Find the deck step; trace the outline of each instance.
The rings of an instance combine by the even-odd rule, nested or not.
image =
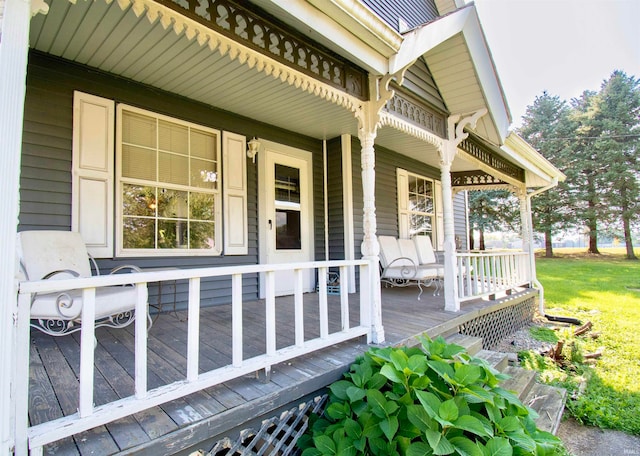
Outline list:
[[[479,352],[482,348],[482,338],[481,338],[459,334],[455,334],[446,338],[447,342],[461,346],[465,348],[470,355],[474,355]]]
[[[502,382],[500,386],[504,389],[514,391],[518,396],[521,401],[525,399],[536,383],[536,372],[518,367],[512,366],[508,366],[502,371],[512,377]]]
[[[536,423],[539,429],[556,434],[563,414],[567,394],[565,389],[539,383],[535,383],[528,394],[522,402],[531,407],[540,415]]]
[[[478,351],[475,356],[483,359],[488,362],[489,365],[495,369],[501,372],[508,366],[508,356],[504,353],[488,350],[483,349]]]

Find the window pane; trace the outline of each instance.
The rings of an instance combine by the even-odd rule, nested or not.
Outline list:
[[[177,249],[175,248],[185,249],[188,247],[187,242],[187,236],[188,222],[180,220],[158,220],[158,248],[163,249]]]
[[[427,216],[415,214],[412,214],[410,218],[410,228],[409,232],[410,236],[421,234],[430,234],[432,231],[432,216]]]
[[[216,146],[216,135],[211,133],[200,131],[192,128],[191,133],[191,156],[209,160],[215,160],[217,155]]]
[[[159,131],[158,135],[159,143],[159,148],[163,150],[184,154],[188,154],[188,149],[189,145],[188,138],[188,127],[164,121],[159,121],[158,125]]]
[[[299,169],[279,164],[275,164],[275,196],[276,204],[281,203],[294,203],[299,205],[300,201],[300,182]]]
[[[155,248],[155,219],[148,219],[129,217],[125,217],[123,221],[123,247],[126,249],[151,249]]]
[[[156,206],[155,187],[150,187],[125,184],[123,187],[123,215],[154,217]]]
[[[122,138],[123,142],[136,145],[154,148],[156,147],[156,121],[154,118],[135,113],[123,111],[122,122]]]
[[[215,224],[208,222],[190,222],[190,227],[189,236],[191,249],[211,249],[215,248]]]
[[[184,156],[160,152],[159,155],[159,172],[158,181],[163,182],[184,185],[189,185],[188,172],[188,157]]]
[[[418,197],[415,195],[411,195],[409,196],[408,209],[410,211],[417,211],[418,209]]]
[[[156,181],[156,151],[133,146],[123,145],[122,148],[122,176],[132,178]]]
[[[205,194],[190,192],[190,220],[215,221],[215,196],[211,194]]]
[[[301,238],[300,223],[301,215],[299,210],[288,210],[276,209],[276,249],[301,249]]]
[[[216,163],[214,162],[191,158],[191,186],[200,188],[217,189],[217,184],[218,176]]]
[[[410,175],[408,177],[408,189],[409,193],[416,193],[417,191],[417,177]]]
[[[160,189],[158,196],[158,217],[187,219],[188,215],[188,192],[169,189]]]

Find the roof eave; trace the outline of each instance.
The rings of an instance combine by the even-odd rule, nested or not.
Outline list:
[[[335,51],[374,74],[387,74],[389,58],[400,49],[403,37],[361,2],[354,0],[251,0],[256,4]]]
[[[564,181],[566,177],[563,173],[544,157],[534,148],[520,136],[514,132],[510,132],[506,139],[504,145],[500,148],[520,164],[525,170],[533,173],[547,183],[558,182]]]

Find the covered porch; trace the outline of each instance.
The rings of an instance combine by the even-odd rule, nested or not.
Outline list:
[[[423,331],[457,330],[473,313],[504,306],[537,293],[529,288],[493,304],[494,294],[536,283],[533,260],[515,288],[492,289],[499,282],[475,273],[473,283],[456,280],[474,254],[456,252],[452,194],[473,184],[454,181],[475,171],[475,177],[520,191],[523,214],[523,252],[529,255],[529,188],[544,185],[533,178],[543,164],[528,161],[529,150],[496,148],[488,156],[465,145],[470,129],[500,145],[506,135],[509,117],[474,8],[469,7],[416,31],[417,36],[402,36],[375,22],[376,42],[361,39],[365,30],[350,30],[348,17],[336,28],[332,11],[313,11],[311,34],[332,52],[297,41],[299,21],[308,11],[306,2],[287,2],[287,9],[267,0],[252,2],[265,8],[265,18],[232,2],[218,1],[221,17],[206,19],[195,2],[156,0],[76,2],[7,0],[2,41],[0,90],[7,100],[0,126],[4,193],[1,249],[5,258],[15,257],[16,217],[19,213],[21,229],[56,229],[78,231],[105,227],[101,263],[127,262],[115,240],[125,215],[114,221],[113,205],[104,204],[105,224],[79,216],[71,174],[76,155],[75,91],[106,99],[105,118],[113,123],[116,102],[201,124],[231,135],[223,147],[235,156],[221,161],[239,166],[223,183],[246,179],[248,186],[237,190],[222,187],[221,194],[239,197],[244,230],[231,230],[231,214],[220,214],[219,225],[230,222],[214,242],[218,252],[210,256],[145,254],[135,260],[145,268],[176,268],[169,271],[75,280],[15,282],[16,265],[7,260],[2,273],[2,366],[11,366],[0,379],[2,449],[15,449],[15,454],[38,454],[57,445],[72,453],[148,451],[149,455],[177,450],[190,434],[199,437],[220,431],[232,412],[239,422],[323,387],[338,377],[368,343],[399,343]],[[383,154],[395,170],[398,156],[408,165],[404,167],[441,183],[439,202],[430,212],[438,249],[444,250],[443,296],[418,301],[415,287],[380,291],[377,234],[400,235],[397,201],[379,182]],[[264,259],[262,236],[271,231],[271,218],[263,216],[258,187],[260,172],[267,169],[265,147],[247,156],[247,144],[252,137],[301,149],[311,155],[314,204],[309,216],[308,257],[279,265]],[[124,330],[94,329],[95,305],[91,306],[91,289],[132,283],[182,282],[181,301],[188,309],[160,316],[149,330],[143,317]],[[29,332],[31,294],[81,288],[86,296],[82,332],[59,338]],[[409,90],[402,90],[405,76],[421,75],[427,64],[433,73],[418,83],[442,92],[435,108],[425,98],[414,102]],[[275,298],[275,271],[287,269],[297,275],[295,292],[290,299]],[[205,292],[224,288],[204,279],[224,277],[227,304],[201,306]],[[328,295],[325,281],[328,268],[343,269],[340,296]],[[318,294],[303,293],[301,269],[317,270]],[[122,177],[113,171],[115,151],[111,143],[104,179],[109,186]],[[452,85],[448,70],[454,57],[464,69]],[[340,174],[329,174],[331,152],[339,155]],[[266,44],[284,29],[286,39],[278,47]],[[331,235],[344,242],[337,256],[331,250]],[[146,315],[148,302],[138,298],[136,315]],[[511,174],[503,165],[513,161],[524,173]],[[248,24],[258,24],[264,34],[250,36]],[[499,271],[478,254],[476,259],[494,274]],[[335,227],[330,227],[333,204],[340,209]],[[236,249],[227,241],[238,233],[243,243]],[[260,370],[272,379],[265,384],[254,378]],[[117,189],[104,186],[112,204]],[[293,58],[292,48],[306,52],[305,58]],[[266,300],[255,301],[263,284]],[[100,24],[101,33],[90,33],[91,25]],[[62,191],[50,192],[51,181]],[[128,37],[116,45],[112,37]],[[388,194],[383,202],[376,191]],[[282,20],[272,25],[268,16]],[[25,76],[29,83],[25,102]]]
[[[250,373],[46,445],[44,454],[172,454],[206,447],[202,442],[223,436],[237,438],[237,422],[247,427],[261,417],[305,399],[341,377],[356,357],[368,349],[365,336],[343,342],[272,366],[266,379],[264,370]],[[455,334],[485,335],[485,348],[490,348],[501,336],[521,326],[533,312],[536,292],[530,289],[519,289],[495,299],[477,299],[466,302],[457,314],[443,310],[443,296],[433,296],[433,287],[427,289],[419,302],[416,287],[382,288],[382,316],[387,344],[394,345],[405,343],[425,332],[432,337]],[[29,392],[29,420],[32,427],[73,414],[79,409],[81,335],[77,333],[62,337],[53,337],[32,329],[30,339]],[[134,326],[122,329],[98,328],[96,334],[93,402],[98,409],[135,394],[136,374]],[[178,311],[159,314],[148,332],[147,375],[149,389],[162,389],[185,378],[189,369],[188,349],[189,311]],[[200,339],[198,345],[199,374],[230,364],[233,357],[232,305],[202,308],[199,317]],[[243,359],[263,356],[267,351],[266,300],[244,302],[243,310],[247,315],[243,329]],[[283,297],[275,299],[275,312],[277,316],[276,345],[278,350],[295,344],[294,297]],[[318,292],[303,295],[305,340],[318,338],[321,333],[319,313],[321,297]],[[342,331],[340,296],[331,294],[327,298],[329,335]],[[349,295],[350,327],[359,326],[359,294]]]

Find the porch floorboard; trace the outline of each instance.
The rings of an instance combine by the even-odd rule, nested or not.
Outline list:
[[[171,454],[188,447],[188,441],[198,434],[212,436],[232,419],[254,418],[276,405],[284,406],[291,400],[311,393],[340,377],[350,363],[369,347],[364,339],[356,339],[273,366],[270,382],[263,382],[254,375],[248,375],[204,390],[46,446],[45,454],[85,455],[92,454]],[[29,418],[32,425],[75,413],[78,406],[78,381],[80,354],[79,333],[54,338],[32,329],[31,340]],[[387,344],[394,345],[460,316],[491,304],[487,301],[467,302],[459,313],[445,312],[443,296],[434,296],[429,288],[418,302],[415,286],[406,289],[382,288],[382,316]],[[131,325],[123,329],[100,328],[96,330],[97,347],[95,352],[94,403],[99,405],[134,394],[134,329]],[[148,346],[148,389],[184,379],[186,374],[187,320],[186,310],[160,314],[149,331]],[[204,372],[231,363],[231,304],[200,309],[200,371]],[[243,338],[245,359],[265,353],[264,300],[243,303]],[[276,299],[278,349],[294,343],[293,299],[286,297]],[[305,318],[305,340],[320,336],[317,316],[318,294],[304,294]],[[329,295],[330,332],[338,331],[340,327],[339,296]],[[349,295],[351,325],[359,325],[359,296]]]

